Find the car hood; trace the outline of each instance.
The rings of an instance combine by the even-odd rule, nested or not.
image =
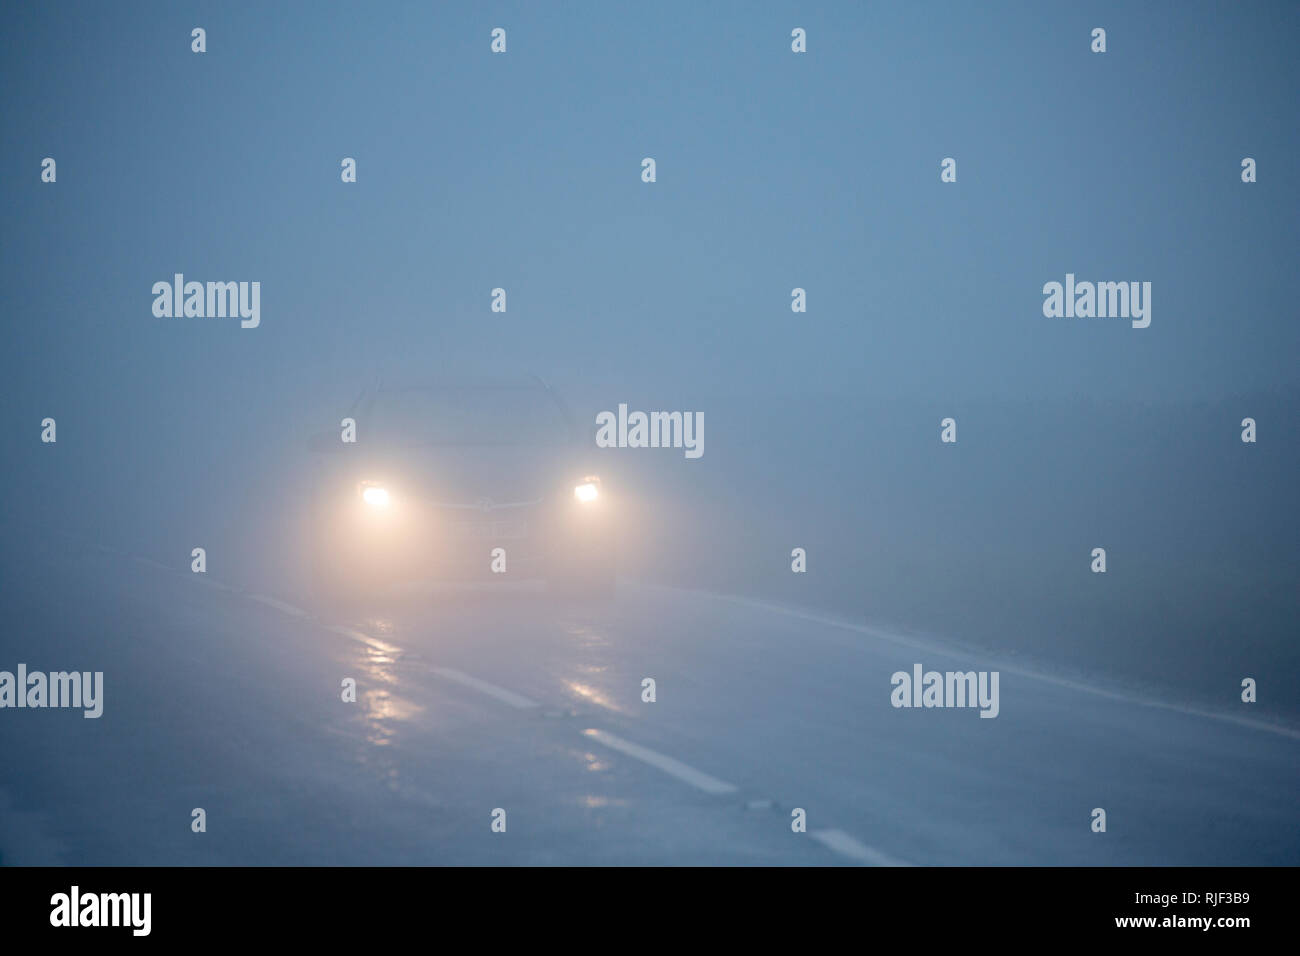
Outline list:
[[[385,483],[397,494],[441,505],[485,506],[529,503],[548,498],[564,488],[565,484],[578,481],[585,474],[573,451],[541,446],[485,446],[417,446],[389,450],[370,456],[367,465],[368,479]]]

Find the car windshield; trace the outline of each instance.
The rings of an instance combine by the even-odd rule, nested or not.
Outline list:
[[[389,441],[402,444],[462,445],[511,445],[554,444],[565,439],[569,426],[558,403],[548,391],[533,387],[469,387],[465,388],[418,388],[383,391],[376,394],[370,413],[376,433]]]

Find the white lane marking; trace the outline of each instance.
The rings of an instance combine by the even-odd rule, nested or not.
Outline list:
[[[196,582],[217,590],[225,592],[234,592],[235,588],[218,580],[210,578],[205,574],[193,574],[192,577]]]
[[[598,742],[657,768],[707,793],[720,794],[735,792],[737,787],[695,769],[675,759],[598,729],[585,729],[582,734]]]
[[[129,555],[125,552],[121,552],[108,548],[100,548],[106,553],[132,558],[138,562],[154,568],[172,573],[180,573],[176,567],[161,563],[146,557]]]
[[[832,851],[861,863],[873,866],[910,866],[911,864],[898,860],[860,842],[846,832],[837,829],[809,830],[809,836],[821,843]]]
[[[640,587],[651,590],[663,590],[690,593],[818,624],[863,634],[878,639],[921,651],[970,662],[979,661],[998,670],[1072,690],[1135,705],[1166,710],[1217,721],[1300,740],[1300,729],[1263,720],[1150,698],[1141,697],[1061,677],[1001,660],[992,654],[986,656],[964,649],[893,633],[874,627],[767,601],[707,591],[644,583]]]
[[[246,596],[253,600],[281,611],[292,616],[302,618],[306,618],[310,616],[307,612],[300,609],[292,605],[270,596],[252,592],[248,592]]]
[[[369,643],[371,639],[368,635],[358,630],[341,625],[332,624],[325,626],[327,630],[353,639],[362,643]]]
[[[586,729],[584,735],[611,748],[655,767],[707,793],[722,794],[736,792],[735,786],[697,770],[671,757],[597,729]],[[860,842],[850,835],[838,829],[810,831],[809,835],[833,851],[856,861],[875,866],[910,866]],[[432,668],[434,674],[479,691],[519,709],[540,706],[529,698],[450,668]],[[806,617],[823,624],[862,631],[890,639],[895,639],[866,627],[801,613],[789,608],[723,595],[710,596],[763,607],[798,617]],[[309,618],[308,613],[286,602],[254,592],[245,592],[253,600],[299,618]],[[359,630],[340,625],[327,625],[328,630],[369,645],[382,644],[379,640]],[[198,580],[224,591],[234,591],[229,585],[205,577]],[[160,569],[174,572],[178,570],[146,558],[135,557],[139,561]]]
[[[334,625],[325,625],[325,629],[349,638],[365,645],[369,648],[388,654],[398,655],[403,653],[403,649],[359,630],[342,625],[332,624]]]
[[[444,678],[471,688],[508,704],[519,709],[533,708],[538,706],[537,702],[499,686],[480,680],[455,669],[445,668],[432,668],[432,672]]]

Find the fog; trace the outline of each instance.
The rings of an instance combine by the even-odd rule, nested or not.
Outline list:
[[[646,522],[625,543],[629,571],[690,586],[776,596],[1215,697],[1257,670],[1285,688],[1295,681],[1297,325],[1290,318],[1296,181],[1281,170],[1296,133],[1271,117],[1288,84],[1259,90],[1216,51],[1241,52],[1295,81],[1274,10],[1224,26],[1182,9],[1155,50],[1094,62],[1060,13],[1021,10],[1010,22],[953,6],[921,36],[903,11],[818,13],[814,57],[782,56],[783,16],[690,12],[691,30],[668,12],[583,10],[556,17],[516,7],[508,56],[482,56],[479,18],[467,10],[370,18],[352,9],[212,12],[212,51],[196,57],[184,39],[194,15],[154,5],[123,29],[115,13],[92,6],[18,13],[6,40],[6,256],[6,561],[19,563],[28,540],[58,530],[176,562],[202,541],[226,576],[293,587],[291,512],[310,461],[305,438],[335,423],[374,374],[437,379],[464,368],[538,373],[556,386],[590,428],[600,409],[699,410],[707,423],[705,454],[695,461],[667,448],[600,452]],[[1045,319],[1041,286],[1066,274],[1155,284],[1149,329],[1110,319]],[[178,271],[198,281],[261,281],[261,325],[252,330],[231,319],[154,318],[150,286]],[[1152,15],[1116,8],[1109,31],[1154,43]],[[1174,92],[1206,121],[1177,127],[1152,107]],[[1243,186],[1234,170],[1240,153],[1275,161],[1259,184]],[[1042,29],[1055,34],[1009,65],[1004,47]],[[939,158],[959,159],[958,183],[939,184]],[[36,160],[57,158],[58,184],[39,182]],[[358,159],[358,182],[339,182],[341,156]],[[1087,571],[1096,546],[1109,551],[1105,578]],[[808,550],[809,573],[790,574],[791,548]],[[57,419],[58,445],[38,441],[43,417]],[[657,158],[658,182],[640,182],[641,157]],[[1258,444],[1240,442],[1242,417],[1259,422]],[[940,443],[940,419],[956,419],[958,442]],[[1201,64],[1193,78],[1160,67],[1190,59]],[[792,288],[807,289],[807,313],[790,311]],[[507,289],[507,312],[489,310],[495,287]]]
[[[1258,5],[1225,23],[1210,3],[1142,11],[1115,4],[1081,14],[1039,7],[846,5],[799,12],[749,4],[460,8],[155,4],[127,10],[90,3],[16,8],[3,38],[4,347],[3,512],[4,663],[29,655],[44,612],[25,603],[29,577],[59,575],[31,557],[55,539],[74,557],[101,545],[183,570],[201,545],[214,578],[307,603],[305,500],[318,459],[308,439],[333,430],[375,377],[436,383],[450,376],[540,375],[569,402],[618,509],[620,579],[746,597],[891,629],[1155,698],[1217,710],[1239,709],[1242,678],[1259,681],[1258,717],[1290,721],[1298,713],[1300,371],[1295,289],[1298,130],[1294,123],[1296,6]],[[703,414],[703,455],[692,460],[679,448],[597,448],[596,416],[619,408]],[[1044,315],[1044,284],[1077,280],[1151,283],[1150,323]],[[155,315],[153,286],[180,273],[190,282],[260,282],[260,321]],[[1107,26],[1111,52],[1089,53],[1092,19]],[[792,15],[809,33],[809,53],[790,53]],[[508,54],[489,54],[489,29],[509,28]],[[689,637],[702,646],[719,637],[705,617]],[[1241,182],[1242,157],[1258,160],[1259,182]],[[207,28],[207,53],[190,52],[193,26]],[[940,182],[943,158],[957,159],[957,182]],[[45,156],[57,159],[57,182],[40,181]],[[340,181],[343,158],[356,159],[356,183]],[[1093,548],[1106,549],[1106,574],[1092,573]],[[791,573],[794,548],[806,550],[807,572]],[[41,442],[44,418],[57,421],[57,442]],[[1243,418],[1257,422],[1257,441],[1242,442]],[[643,157],[655,158],[656,181],[642,181]]]

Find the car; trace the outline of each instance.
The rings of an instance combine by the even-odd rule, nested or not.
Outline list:
[[[592,452],[565,403],[545,381],[535,378],[520,382],[476,380],[393,386],[377,383],[359,395],[338,429],[318,434],[309,441],[318,463],[310,506],[312,591],[322,601],[350,601],[375,597],[395,586],[420,581],[544,580],[551,590],[574,596],[603,597],[614,591],[616,575],[613,501],[588,457]]]

